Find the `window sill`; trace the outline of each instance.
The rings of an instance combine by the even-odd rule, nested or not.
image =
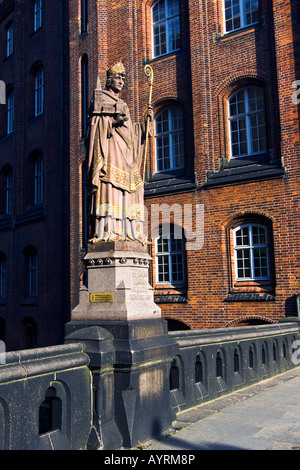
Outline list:
[[[181,49],[175,49],[177,50],[151,58],[144,58],[143,61],[143,65],[152,64],[156,62],[161,62],[167,60],[176,58],[177,54],[180,53]]]
[[[237,161],[237,159],[232,160],[218,172],[207,172],[207,181],[204,186],[204,187],[208,189],[216,187],[235,185],[241,184],[249,182],[262,181],[270,179],[282,178],[285,174],[285,169],[281,166],[281,162],[271,162],[265,159],[267,157],[263,156],[263,159],[260,163],[257,156],[256,160],[245,157]]]
[[[196,189],[196,185],[194,181],[190,178],[186,176],[182,176],[171,174],[165,174],[160,173],[156,174],[145,182],[144,193],[145,199],[157,196],[176,193],[181,192],[187,192]]]
[[[188,301],[186,293],[186,288],[184,285],[180,286],[166,285],[165,286],[161,285],[157,285],[154,291],[154,301],[157,303],[187,303]]]
[[[9,229],[11,228],[12,224],[12,215],[1,215],[0,218],[0,230]]]
[[[241,36],[246,35],[244,34],[254,33],[256,28],[257,27],[263,24],[263,20],[261,20],[253,23],[228,32],[224,32],[223,34],[217,35],[215,37],[215,41],[221,43],[225,42],[228,40],[238,38]]]
[[[158,304],[163,303],[187,303],[188,301],[187,297],[186,297],[182,295],[171,294],[167,295],[154,295],[154,302]]]
[[[16,225],[20,225],[26,223],[35,222],[43,218],[44,218],[44,209],[42,205],[40,205],[36,207],[33,207],[26,213],[18,217],[16,221]]]
[[[264,292],[242,292],[238,293],[231,293],[227,295],[226,299],[223,300],[226,302],[239,302],[260,301],[274,301],[276,300],[274,295]]]
[[[38,303],[38,298],[36,297],[28,297],[22,301],[21,304],[22,305],[28,305],[30,306],[39,304]]]

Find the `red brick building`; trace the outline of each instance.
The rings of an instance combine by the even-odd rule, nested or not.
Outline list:
[[[4,0],[0,6],[0,26],[2,38],[0,77],[7,85],[7,105],[0,108],[5,123],[0,141],[1,191],[7,195],[13,187],[13,208],[10,215],[2,209],[0,232],[0,249],[3,269],[0,317],[7,337],[18,339],[22,322],[29,317],[37,328],[37,345],[61,341],[63,325],[78,302],[78,291],[83,272],[81,260],[86,251],[85,172],[85,136],[87,116],[98,74],[104,87],[106,68],[120,59],[127,69],[126,85],[121,97],[129,104],[133,120],[140,121],[145,117],[149,88],[143,69],[148,62],[154,71],[153,105],[154,111],[153,135],[150,139],[146,172],[145,199],[148,212],[150,248],[153,258],[151,277],[156,299],[172,328],[207,328],[278,321],[280,317],[297,315],[296,296],[299,292],[299,190],[297,176],[299,168],[299,109],[300,89],[299,36],[300,8],[296,0],[202,0],[98,0],[35,2]],[[36,220],[30,214],[42,208],[36,203],[29,211],[24,199],[29,193],[29,173],[30,164],[36,181],[39,173],[38,152],[45,156],[43,211]],[[38,274],[38,293],[25,306],[22,298],[22,255],[28,272]],[[35,116],[30,93],[38,97],[40,81],[37,77],[40,65],[44,65],[44,112]],[[11,89],[15,89],[15,130],[8,133],[9,95]],[[7,58],[10,23],[19,47]],[[26,255],[27,246],[39,255],[39,270]],[[43,24],[35,31],[31,31],[41,9]],[[10,184],[9,170],[13,171],[13,185]]]
[[[64,41],[68,36],[63,27],[59,1],[45,2],[37,1],[3,0],[0,4],[0,76],[6,87],[6,105],[0,104],[0,177],[1,183],[0,192],[0,264],[1,268],[0,321],[1,339],[5,339],[8,349],[17,349],[35,346],[44,346],[63,341],[63,327],[67,319],[69,288],[67,264],[69,264],[68,247],[69,229],[66,225],[69,211],[68,192],[68,114],[68,55],[64,52],[69,45]]]

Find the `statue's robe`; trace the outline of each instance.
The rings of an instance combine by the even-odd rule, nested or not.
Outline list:
[[[106,110],[117,105],[126,116],[127,120],[119,126],[113,126],[114,116],[111,114],[101,113],[93,116],[87,137],[88,147],[88,195],[90,199],[90,207],[89,211],[94,224],[94,232],[93,236],[100,240],[127,239],[139,239],[143,238],[142,228],[144,219],[144,194],[143,181],[140,173],[143,156],[143,151],[145,136],[145,124],[137,124],[132,122],[128,108],[125,102],[113,95],[108,89],[102,92]]]

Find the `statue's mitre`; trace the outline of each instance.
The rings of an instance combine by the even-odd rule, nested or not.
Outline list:
[[[116,74],[125,74],[125,69],[124,65],[120,62],[117,63],[109,67],[106,72],[108,76]]]

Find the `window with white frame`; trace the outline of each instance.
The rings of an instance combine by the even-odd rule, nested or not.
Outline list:
[[[34,31],[37,31],[42,25],[42,0],[35,0],[34,3]]]
[[[156,239],[156,267],[157,271],[156,276],[157,280],[157,284],[162,284],[183,285],[185,281],[184,268],[184,239],[178,233],[175,237],[172,232],[168,237],[162,236]]]
[[[40,154],[36,159],[34,163],[34,201],[35,205],[41,204],[43,203],[43,199],[44,167],[44,163],[43,158]]]
[[[7,264],[6,257],[4,253],[0,253],[0,298],[5,298],[7,294]]]
[[[42,67],[40,67],[37,72],[35,76],[35,116],[37,116],[43,113],[44,109],[44,72]]]
[[[11,134],[14,130],[14,91],[12,90],[8,93],[7,102],[7,134]]]
[[[156,171],[160,172],[179,169],[184,167],[184,141],[183,118],[183,114],[181,109],[177,107],[173,107],[164,110],[155,117],[155,142],[156,164]]]
[[[153,56],[156,57],[176,51],[180,48],[180,28],[179,5],[179,0],[157,0],[152,7],[152,23],[153,45]]]
[[[234,229],[234,248],[236,280],[269,280],[269,268],[267,230],[265,226],[257,224],[245,224]]]
[[[6,56],[9,57],[13,52],[13,24],[10,24],[7,29],[6,34]]]
[[[228,101],[231,153],[231,157],[236,158],[265,152],[267,148],[266,128],[264,102],[264,93],[262,88],[256,87],[246,87],[239,90],[229,97]]]
[[[247,26],[253,24],[257,22],[259,18],[259,0],[224,0],[224,12],[225,30],[227,33]]]

